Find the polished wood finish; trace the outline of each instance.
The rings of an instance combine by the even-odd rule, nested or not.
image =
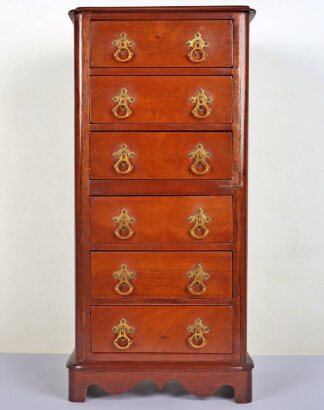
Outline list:
[[[91,296],[98,298],[117,298],[127,300],[135,298],[190,298],[194,299],[207,298],[232,298],[232,252],[180,251],[168,251],[156,252],[134,251],[112,252],[91,252]],[[122,264],[126,264],[131,271],[135,273],[135,278],[131,281],[134,286],[133,292],[126,296],[122,296],[116,292],[115,287],[119,281],[113,277],[113,273],[119,269]],[[209,277],[205,282],[207,289],[204,293],[197,295],[192,294],[187,287],[193,281],[188,276],[188,272],[194,268],[197,264],[201,264],[204,271],[208,273]]]
[[[232,242],[233,235],[232,196],[145,196],[131,197],[91,197],[90,202],[90,222],[91,226],[90,239],[92,243],[117,243],[121,241],[114,233],[117,226],[113,219],[122,209],[126,209],[131,217],[136,218],[132,227],[134,231],[133,236],[126,240],[122,240],[125,246],[130,243],[189,242],[199,241],[204,242]],[[194,239],[189,232],[193,225],[187,218],[196,212],[197,208],[202,208],[212,221],[207,224],[210,233],[202,239]]]
[[[84,402],[89,384],[94,384],[100,386],[107,392],[111,394],[121,394],[133,387],[138,383],[144,380],[153,380],[161,391],[166,383],[173,380],[179,381],[183,387],[198,397],[205,397],[213,395],[218,389],[226,385],[232,386],[234,390],[234,396],[237,403],[249,403],[252,399],[252,374],[253,362],[249,356],[245,362],[227,362],[191,363],[189,368],[188,363],[166,362],[127,362],[123,365],[119,362],[110,361],[108,362],[100,362],[86,361],[81,363],[75,360],[75,355],[72,355],[68,362],[69,372],[69,400],[75,402]]]
[[[118,66],[117,68],[109,67],[110,68],[102,67],[94,67],[90,68],[90,72],[91,76],[95,76],[116,75],[120,76],[139,75],[147,74],[152,75],[170,75],[171,72],[173,76],[174,75],[183,75],[184,68],[180,67],[135,67],[123,66],[121,70]],[[233,75],[234,71],[233,67],[226,68],[212,67],[200,67],[199,70],[200,75],[208,75],[229,76]],[[197,68],[194,66],[190,66],[185,68],[186,75],[197,75]],[[225,123],[222,127],[222,130],[225,129]],[[97,124],[92,126],[97,128]]]
[[[114,306],[94,306],[91,310],[91,318],[92,352],[121,352],[112,344],[115,336],[111,329],[125,316],[127,323],[133,327],[134,331],[131,335],[133,342],[126,352],[159,353],[181,353],[196,354],[219,353],[232,353],[232,306],[126,306],[122,308]],[[207,344],[200,349],[192,348],[187,341],[191,334],[186,329],[199,317],[209,327],[209,331],[206,335]]]
[[[228,132],[142,132],[91,132],[90,137],[90,179],[141,179],[195,179],[228,180],[232,178],[232,135]],[[194,162],[189,155],[199,143],[212,154],[208,160],[210,168],[204,175],[197,175],[192,172],[191,167]],[[118,150],[122,144],[126,144],[131,151],[135,154],[131,161],[134,167],[129,174],[120,174],[113,168],[116,161],[112,154]]]
[[[127,7],[127,20],[137,19],[139,15],[144,20],[155,18],[164,18],[164,14],[169,19],[175,19],[179,17],[186,19],[190,19],[195,20],[206,16],[210,18],[214,17],[223,18],[230,18],[235,13],[247,13],[251,22],[255,16],[256,11],[248,6],[201,6],[197,7],[187,6],[169,6],[149,7]],[[94,20],[101,20],[108,17],[106,13],[109,13],[108,18],[110,20],[118,19],[122,16],[122,21],[125,17],[125,8],[121,7],[79,7],[68,12],[69,16],[74,23],[76,17],[83,13],[91,13]]]
[[[192,20],[172,21],[168,20],[134,21],[120,20],[122,21],[94,21],[91,25],[91,67],[98,67],[172,67],[186,67],[190,66],[209,67],[231,67],[233,59],[233,29],[231,20],[196,20],[193,24]],[[204,40],[208,41],[209,45],[205,49],[208,55],[205,60],[198,63],[192,62],[187,55],[191,49],[187,45],[187,41],[192,39],[196,32],[200,32]],[[135,55],[126,62],[120,62],[114,58],[115,47],[111,44],[112,40],[119,38],[121,32],[125,32],[128,38],[135,43],[131,50]]]
[[[128,180],[91,180],[89,184],[89,189],[92,196],[100,195],[111,196],[118,195],[122,196],[127,195],[141,195],[143,191],[148,192],[153,195],[177,195],[179,192],[179,184],[181,184],[181,192],[185,195],[224,195],[233,194],[233,188],[232,181],[219,180],[218,183],[214,180],[197,180],[141,180],[141,185]]]
[[[90,119],[91,123],[145,123],[154,124],[175,123],[179,124],[184,123],[214,124],[232,122],[232,78],[228,76],[184,76],[91,76],[91,108]],[[214,99],[210,105],[212,112],[208,117],[201,119],[196,118],[191,114],[194,106],[189,100],[195,95],[198,89],[204,89],[205,93]],[[126,88],[130,96],[135,98],[134,102],[129,105],[133,112],[129,117],[121,119],[114,116],[112,110],[116,105],[112,98],[118,95],[122,88]]]
[[[88,385],[97,384],[111,394],[119,394],[146,378],[152,380],[161,388],[167,381],[176,379],[189,391],[201,397],[211,395],[223,385],[233,386],[236,402],[245,403],[252,400],[252,373],[253,363],[247,353],[246,339],[247,271],[247,147],[249,23],[256,12],[245,6],[198,7],[80,8],[70,13],[75,29],[75,175],[76,247],[76,331],[75,350],[67,364],[69,371],[69,400],[84,401]],[[193,34],[199,30],[210,44],[205,50],[209,56],[202,62],[193,64],[186,56],[190,49],[183,41],[191,30]],[[125,63],[117,63],[111,58],[115,48],[110,44],[127,28],[129,39],[134,41],[134,58]],[[113,294],[116,279],[112,275],[124,263],[137,274],[134,279],[134,292],[126,296]],[[208,273],[207,291],[200,295],[189,294],[187,273],[198,261]],[[193,175],[190,170],[192,162],[188,155],[199,142],[213,155],[207,160],[211,167],[205,175]],[[126,240],[117,238],[114,232],[116,225],[112,220],[124,207],[136,220],[133,225],[134,235]],[[210,233],[203,239],[194,239],[189,232],[192,225],[187,219],[200,207],[212,220],[207,225]],[[124,143],[137,154],[131,159],[134,167],[129,174],[119,175],[113,167],[116,159],[112,155]],[[125,350],[117,349],[113,342],[115,335],[112,330],[124,317],[134,329],[131,346]],[[198,318],[211,329],[206,335],[207,343],[199,350],[189,345],[187,328]],[[119,119],[111,112],[116,103],[112,100],[124,86],[135,100],[130,106],[132,112],[127,119]],[[195,118],[192,113],[194,106],[189,100],[201,88],[212,98],[210,115],[202,119]],[[165,45],[169,26],[172,52],[159,52],[158,45]]]

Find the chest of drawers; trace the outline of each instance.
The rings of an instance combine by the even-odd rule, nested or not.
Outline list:
[[[251,375],[253,363],[246,351],[247,153],[248,57],[249,23],[256,12],[244,6],[222,7],[98,8],[79,8],[70,12],[75,28],[75,202],[76,224],[76,334],[75,349],[68,362],[69,376],[69,400],[84,402],[88,386],[95,384],[112,394],[121,393],[142,380],[153,380],[161,389],[169,380],[177,380],[188,390],[198,396],[211,395],[223,385],[233,386],[236,402],[251,402]]]

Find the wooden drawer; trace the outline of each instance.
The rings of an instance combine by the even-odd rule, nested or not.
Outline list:
[[[233,223],[232,196],[123,196],[119,197],[90,197],[90,234],[92,243],[138,243],[203,242],[231,242],[233,238]],[[203,227],[205,216],[210,217]],[[191,222],[187,219],[192,216]],[[136,219],[130,221],[130,217]]]
[[[228,132],[96,132],[90,134],[90,179],[97,179],[216,179],[229,180],[232,176],[232,134]]]
[[[92,21],[91,26],[91,67],[231,67],[233,63],[233,28],[231,20],[184,20],[132,21]],[[195,33],[200,33],[202,39],[208,42],[208,46],[202,48],[207,54],[201,62],[192,61],[188,55],[193,48],[186,44],[195,38]],[[121,33],[126,33],[126,39],[135,43],[129,49],[133,56],[125,49],[123,50],[112,44],[112,41],[121,39]],[[195,49],[193,59],[201,60],[203,56],[201,51]],[[119,61],[119,59],[126,60],[128,61]]]
[[[152,252],[134,251],[128,252],[110,251],[108,252],[91,252],[91,296],[99,298],[163,298],[184,298],[188,297],[199,298],[232,298],[232,253],[228,251],[164,251]]]
[[[107,352],[168,353],[232,353],[232,306],[124,306],[120,307],[110,306],[93,306],[91,310],[91,328],[92,352],[102,353]],[[197,318],[201,319],[203,325],[209,327],[209,332],[203,335],[208,342],[200,348],[191,347],[188,340],[193,334],[186,329],[193,324]],[[126,319],[126,324],[134,329],[128,336],[133,341],[126,349],[117,348],[113,341],[119,336],[118,328],[114,333],[113,328],[119,325],[122,319]],[[117,340],[123,348],[128,345],[122,339]]]
[[[193,124],[202,124],[232,123],[232,76],[184,76],[93,76],[90,83],[91,91],[91,99],[90,110],[92,123],[141,123],[168,124],[172,123]],[[191,102],[189,98],[197,96],[198,90],[203,90],[205,95],[213,100],[204,104],[211,110],[205,118],[196,118],[193,113],[196,104]],[[117,99],[121,97],[123,89],[127,89],[127,95],[136,100],[127,103],[129,110],[119,108]],[[117,114],[121,116],[130,115],[124,118],[117,118],[112,109],[117,109]],[[202,114],[207,114],[206,109]],[[112,100],[116,96],[116,101]]]

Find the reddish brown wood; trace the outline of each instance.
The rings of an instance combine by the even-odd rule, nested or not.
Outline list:
[[[122,123],[117,124],[111,123],[105,123],[101,124],[90,124],[90,130],[93,131],[151,131],[162,131],[160,130],[168,131],[230,131],[234,128],[232,124],[209,124],[205,123],[185,124],[176,124],[166,123],[162,125],[149,123],[151,124],[142,123],[144,124]]]
[[[123,132],[103,133],[98,132],[90,134],[90,179],[193,179],[200,180],[209,179],[213,180],[218,179],[222,180],[231,179],[232,175],[232,138],[230,133],[200,132]],[[212,155],[206,160],[211,167],[205,174],[199,175],[190,170],[194,160],[189,157],[189,153],[195,149],[199,143]],[[118,173],[113,166],[117,161],[112,154],[120,149],[122,144],[126,144],[135,155],[130,161],[134,167],[130,173],[124,174]]]
[[[91,67],[98,67],[188,67],[192,66],[207,67],[232,67],[233,28],[232,20],[196,20],[193,24],[192,20],[182,21],[159,20],[145,21],[133,21],[123,20],[121,21],[94,21],[91,25]],[[192,40],[196,32],[200,32],[202,36],[209,44],[205,49],[208,55],[205,60],[198,63],[192,62],[187,55],[191,49],[186,44],[188,40]],[[134,46],[130,48],[134,54],[131,59],[125,62],[118,61],[114,56],[116,47],[110,43],[119,37],[121,32],[126,32],[128,39],[133,40]]]
[[[177,195],[179,192],[179,186],[181,186],[181,193],[184,195],[229,195],[233,194],[232,180],[218,180],[217,182],[214,180],[170,180],[141,180],[139,185],[136,181],[116,179],[117,180],[90,180],[90,194],[93,196],[103,195],[110,196],[140,195],[144,192],[148,192],[152,195]],[[235,193],[237,187],[233,188]]]
[[[170,252],[166,251],[158,252],[133,251],[129,252],[91,252],[91,297],[108,298],[128,300],[135,298],[182,298],[201,299],[216,298],[232,298],[232,252],[226,252],[186,251]],[[113,277],[113,273],[119,270],[122,264],[126,264],[129,270],[135,273],[135,277],[131,280],[134,290],[129,295],[121,296],[114,288],[120,282]],[[199,295],[192,294],[187,287],[192,281],[186,274],[200,263],[204,271],[208,273],[209,277],[204,282],[208,289]],[[122,292],[127,292],[126,284]],[[198,288],[193,291],[199,291],[202,289]]]
[[[125,247],[128,243],[191,242],[231,242],[233,237],[232,196],[139,196],[130,197],[91,197],[90,202],[91,243],[118,243],[123,242]],[[212,221],[206,225],[210,231],[208,235],[201,239],[194,239],[189,232],[193,225],[187,218],[194,214],[198,208],[202,208]],[[135,222],[132,226],[134,232],[133,236],[125,240],[119,239],[114,232],[118,226],[112,219],[119,215],[122,209],[126,209],[131,217],[135,217]]]
[[[253,363],[249,356],[245,363],[234,362],[204,363],[191,363],[189,368],[187,363],[167,362],[132,362],[128,363],[106,362],[75,362],[72,355],[68,363],[70,377],[69,400],[79,402],[85,401],[88,386],[94,384],[99,386],[104,389],[107,393],[114,394],[120,394],[128,390],[141,381],[146,380],[152,380],[161,390],[168,381],[176,380],[180,382],[186,390],[200,397],[210,396],[219,390],[223,386],[228,385],[233,386],[235,401],[239,403],[249,403],[252,399],[252,373]]]
[[[169,359],[168,363],[176,362],[189,363],[191,369],[191,363],[202,363],[207,364],[219,362],[226,363],[228,364],[235,360],[234,345],[232,353],[219,353],[197,354],[184,353],[168,354]],[[164,362],[166,358],[166,353],[140,353],[132,352],[132,354],[126,351],[118,353],[118,363],[128,362],[126,363],[135,362],[147,362],[151,361],[160,362]],[[107,352],[105,353],[91,353],[89,361],[90,360],[94,363],[98,363],[116,361],[116,352]],[[230,306],[228,303],[223,306]],[[158,302],[154,303],[156,307]],[[235,314],[233,308],[233,317]],[[117,305],[122,308],[123,306]],[[196,304],[191,305],[195,306]]]
[[[74,100],[75,104],[75,119],[74,123],[75,133],[74,145],[75,149],[74,157],[75,177],[75,182],[74,186],[75,196],[75,360],[82,360],[82,344],[81,337],[76,336],[82,334],[82,296],[83,290],[81,278],[82,264],[82,193],[81,189],[82,183],[81,179],[82,165],[82,153],[81,155],[82,145],[81,141],[82,135],[82,99],[79,97],[82,89],[82,79],[81,75],[83,62],[82,61],[82,14],[76,14],[74,21],[74,51],[75,55],[74,62],[75,88]]]
[[[112,305],[117,306],[134,305],[143,305],[144,302],[146,306],[147,305],[170,305],[174,306],[179,305],[201,305],[202,303],[205,305],[212,305],[233,306],[233,298],[229,297],[222,298],[216,297],[211,298],[205,297],[203,301],[201,299],[203,298],[198,296],[194,297],[186,296],[174,298],[161,296],[155,297],[144,297],[122,297],[118,298],[106,297],[91,297],[91,305],[95,305],[102,306],[100,305],[108,306]],[[217,359],[217,356],[214,357]]]
[[[116,243],[104,243],[97,244],[93,243],[88,246],[93,250],[124,250],[122,251],[136,250],[155,251],[170,250],[178,251],[183,250],[188,250],[192,251],[197,250],[211,251],[220,250],[231,250],[236,249],[236,243],[211,243],[196,241],[197,242],[187,243],[184,242],[180,243],[128,243],[126,248],[124,241]]]
[[[75,353],[69,362],[69,400],[84,401],[88,385],[97,384],[111,393],[120,393],[144,379],[154,380],[160,388],[169,380],[177,379],[191,392],[200,396],[211,395],[224,384],[234,387],[236,402],[250,402],[252,397],[251,374],[253,364],[246,351],[247,204],[248,50],[249,22],[256,12],[244,6],[205,7],[116,8],[80,8],[70,13],[75,25],[75,102],[76,272],[76,336]],[[118,28],[119,24],[129,27],[151,26],[151,31],[164,37],[167,27],[173,27],[172,40],[183,37],[186,29],[215,25],[215,31],[209,30],[216,48],[207,48],[214,65],[192,65],[180,52],[167,63],[169,54],[156,53],[156,47],[138,48],[153,64],[147,65],[137,55],[132,64],[111,65],[105,55],[105,36],[109,36],[107,26]],[[222,265],[224,269],[216,274],[218,281],[210,285],[211,295],[198,297],[182,293],[187,283],[173,280],[185,269],[185,264],[200,253],[212,271]],[[144,272],[141,288],[130,298],[116,297],[106,292],[112,285],[106,274],[113,264],[127,258]],[[206,353],[189,351],[184,339],[168,338],[167,333],[177,334],[182,322],[196,312],[211,322]],[[136,324],[142,345],[133,345],[134,352],[114,351],[111,347],[111,321],[127,314]],[[210,176],[197,177],[189,175],[187,154],[191,144],[197,143],[198,137],[219,153],[209,161],[218,160],[218,169],[213,162]],[[119,143],[127,135],[129,147],[135,143],[138,156],[134,160],[139,173],[124,177],[113,175],[109,150],[118,148]],[[136,211],[135,237],[128,241],[117,241],[113,235],[112,212],[130,206],[130,212]],[[204,240],[193,240],[188,233],[190,226],[186,218],[199,206],[212,218],[210,235]],[[137,100],[131,105],[134,114],[127,120],[117,120],[111,115],[112,99],[124,85]],[[188,101],[195,88],[202,88],[214,98],[212,115],[202,120],[195,119],[191,113],[193,107]],[[165,144],[172,148],[168,158],[174,161],[181,155],[180,167],[165,164],[167,150],[161,150]],[[153,345],[144,331],[153,322]],[[232,255],[231,262],[220,262],[220,254]],[[99,351],[93,352],[91,334],[98,341]],[[139,160],[150,153],[153,160],[143,165]],[[91,67],[91,51],[94,65],[98,57],[105,66]],[[95,38],[91,27],[101,27],[101,34]],[[222,327],[214,340],[212,328]],[[151,284],[156,286],[151,294],[149,277],[155,275]],[[167,291],[168,277],[172,282],[172,291]],[[102,261],[93,259],[95,254],[103,256]],[[231,28],[231,35],[227,29],[219,31],[221,26]],[[145,37],[137,27],[136,36]],[[143,30],[146,38],[150,30]],[[152,142],[149,150],[145,142]],[[173,266],[165,271],[164,265]],[[163,277],[159,283],[155,276]],[[151,37],[151,44],[158,41]]]
[[[183,75],[181,76],[100,76],[91,77],[91,123],[135,123],[139,124],[144,123],[178,123],[207,124],[228,123],[232,122],[231,106],[232,102],[232,76],[189,76]],[[212,109],[211,115],[202,119],[195,118],[192,113],[194,106],[188,99],[196,95],[198,89],[203,89],[206,95],[213,97],[213,102],[209,104]],[[111,98],[119,95],[122,88],[126,88],[130,96],[135,98],[134,102],[129,105],[133,113],[129,117],[122,119],[117,118],[111,111],[116,105]]]
[[[210,18],[228,19],[236,13],[244,14],[244,13],[250,16],[250,22],[255,17],[256,11],[248,6],[201,6],[197,7],[187,6],[161,6],[157,7],[127,7],[127,19],[137,19],[139,15],[143,19],[163,19],[166,14],[168,19],[181,18],[194,20],[207,17]],[[68,12],[69,16],[73,22],[75,17],[78,13],[91,13],[93,19],[97,19],[101,20],[105,18],[109,20],[124,19],[126,9],[123,7],[79,7]]]
[[[121,76],[138,75],[183,75],[183,67],[131,67],[125,66],[122,70],[118,67],[100,68],[96,67],[90,69],[90,73],[92,76],[115,75]],[[233,68],[203,67],[199,67],[199,76],[210,75],[225,76],[229,76],[233,75]],[[185,71],[186,75],[197,75],[197,66],[192,67],[186,67]]]
[[[122,318],[126,318],[128,324],[134,328],[134,332],[130,336],[133,341],[132,345],[127,349],[128,352],[165,353],[168,361],[167,353],[205,354],[210,353],[232,353],[232,306],[203,306],[178,306],[176,310],[173,306],[123,306],[122,310],[117,306],[93,306],[91,310],[91,320],[92,352],[116,352],[116,361],[120,350],[112,343],[116,336],[111,329],[119,323]],[[188,339],[191,335],[186,328],[193,324],[196,318],[201,318],[203,322],[210,330],[205,336],[208,343],[200,349],[196,349],[190,346]]]
[[[82,35],[79,39],[80,53],[77,57],[82,61],[82,65],[78,74],[79,80],[81,83],[77,88],[79,93],[78,98],[80,101],[80,113],[77,114],[80,121],[80,133],[75,134],[81,147],[81,169],[75,172],[76,180],[80,183],[81,199],[81,216],[77,216],[79,223],[81,218],[80,248],[82,263],[80,267],[76,272],[76,281],[80,283],[81,291],[76,297],[80,299],[81,306],[77,305],[77,319],[79,322],[79,331],[76,335],[76,339],[81,346],[81,350],[79,360],[89,360],[91,356],[91,345],[90,336],[85,336],[90,334],[90,280],[89,275],[84,274],[85,271],[90,271],[89,244],[89,187],[90,183],[89,178],[88,160],[89,156],[89,116],[90,114],[89,97],[90,55],[89,39],[90,33],[90,16],[86,14],[82,14]]]

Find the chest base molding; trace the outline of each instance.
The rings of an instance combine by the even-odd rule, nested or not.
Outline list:
[[[234,394],[234,398],[237,403],[249,403],[252,399],[252,370],[254,366],[252,359],[249,355],[246,362],[218,362],[196,363],[158,362],[134,362],[122,363],[96,361],[76,362],[73,353],[66,364],[69,370],[69,400],[75,402],[85,402],[89,385],[96,385],[110,394],[122,394],[141,382],[149,380],[155,383],[160,390],[170,381],[178,381],[187,391],[196,396],[201,397],[211,396],[223,386],[232,386]]]

